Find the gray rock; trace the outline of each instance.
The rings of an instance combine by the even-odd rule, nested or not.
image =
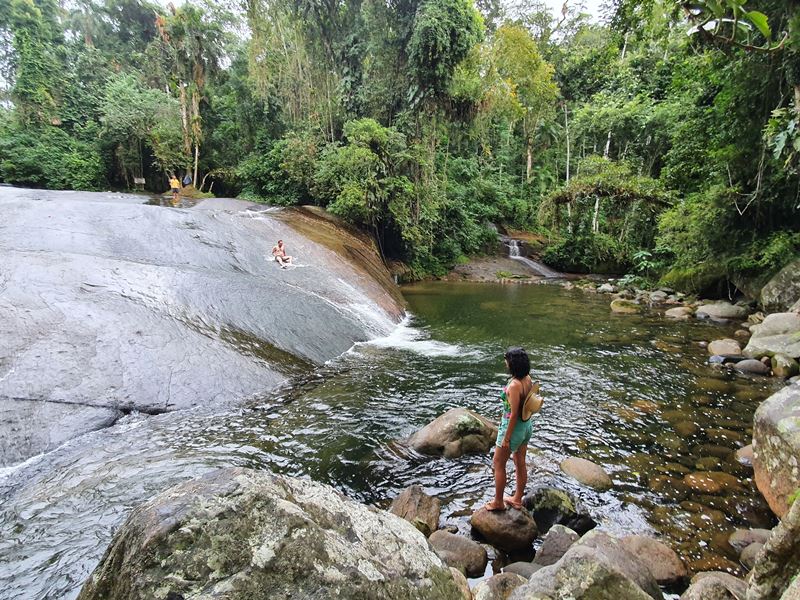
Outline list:
[[[527,582],[526,578],[515,573],[505,572],[498,574],[478,583],[472,591],[474,600],[506,600],[514,590]]]
[[[708,344],[707,350],[710,355],[737,355],[741,354],[741,347],[738,341],[728,338],[726,339],[714,340]]]
[[[781,597],[791,585],[794,579],[800,571],[800,502],[795,501],[775,528],[759,554],[751,572],[747,593],[747,600],[769,600]]]
[[[579,534],[568,528],[557,524],[552,526],[545,536],[541,546],[536,555],[533,562],[538,565],[547,566],[556,563],[579,538]]]
[[[604,533],[595,530],[583,536],[557,563],[542,568],[532,575],[527,584],[516,589],[511,600],[559,600],[563,599],[588,600],[636,600],[663,599],[662,593],[646,566],[626,550],[618,541]]]
[[[683,562],[672,548],[652,538],[636,535],[626,537],[621,540],[622,546],[645,564],[659,585],[671,585],[679,583],[688,577],[688,572]]]
[[[685,306],[678,306],[680,307],[671,308],[665,311],[665,316],[669,318],[681,320],[688,320],[693,316],[694,312],[692,308]]]
[[[755,542],[750,544],[742,550],[739,558],[741,563],[749,570],[752,570],[756,562],[758,556],[764,544],[759,542]]]
[[[530,513],[526,509],[519,510],[512,508],[502,511],[489,511],[484,508],[480,508],[470,517],[471,526],[484,537],[488,543],[497,548],[506,552],[524,551],[530,549],[538,534],[537,525]]]
[[[763,529],[736,529],[728,538],[729,545],[739,554],[749,545],[755,543],[759,543],[764,544],[769,538],[771,534],[771,530]]]
[[[604,491],[610,489],[613,484],[611,479],[602,467],[586,459],[575,457],[571,457],[564,460],[560,463],[561,470],[581,483],[600,491]]]
[[[702,572],[697,574],[692,578],[691,583],[695,584],[701,581],[708,580],[717,582],[726,588],[731,595],[738,600],[745,600],[747,585],[744,581],[728,573],[719,571],[712,571],[710,572]]]
[[[762,403],[755,412],[753,424],[753,462],[755,483],[774,513],[780,517],[785,514],[788,508],[788,496],[800,487],[800,398],[800,388],[796,386],[787,386],[775,393]]]
[[[729,590],[724,583],[715,578],[705,578],[692,583],[680,597],[680,600],[740,600],[733,594]]]
[[[430,544],[446,564],[462,571],[469,577],[478,577],[484,574],[488,560],[487,552],[480,544],[466,537],[439,530],[433,533],[429,538]]]
[[[455,599],[463,597],[449,568],[431,551],[424,536],[409,523],[387,512],[355,503],[328,486],[241,468],[222,469],[171,488],[135,509],[117,532],[102,561],[84,585],[79,600],[204,597],[231,600],[259,598],[319,598],[322,589],[326,597],[362,598]]]
[[[741,464],[752,468],[753,464],[753,449],[752,444],[747,444],[749,445],[743,447],[736,451],[735,456],[737,461]]]
[[[770,372],[770,368],[759,360],[751,359],[746,359],[738,362],[734,365],[734,369],[740,372],[749,374],[768,375]]]
[[[597,288],[597,291],[601,293],[615,293],[617,292],[617,288],[613,285],[609,283],[604,283]]]
[[[409,440],[409,445],[422,454],[433,455],[443,455],[449,458],[456,458],[464,454],[475,453],[486,453],[494,446],[497,434],[497,428],[491,421],[467,409],[458,407],[451,409],[412,435]]]
[[[649,294],[649,301],[654,304],[659,304],[663,303],[667,300],[668,294],[663,291],[657,290]]]
[[[727,302],[717,302],[715,303],[704,304],[696,308],[696,316],[699,318],[710,318],[716,320],[740,320],[747,316],[748,310],[744,307],[731,304]]]
[[[782,354],[795,359],[800,358],[800,314],[792,312],[776,313],[768,315],[761,324],[751,327],[752,336],[744,350],[744,354],[750,357],[772,356],[776,354]]]
[[[541,565],[528,562],[519,561],[510,564],[503,568],[503,572],[515,573],[523,577],[527,580],[537,571],[543,566]]]
[[[787,310],[795,303],[800,301],[800,258],[788,264],[780,271],[762,288],[760,296],[760,304],[768,311],[783,311]]]
[[[441,505],[440,500],[427,495],[420,485],[412,485],[401,492],[393,501],[388,511],[410,522],[425,535],[428,536],[438,528]]]

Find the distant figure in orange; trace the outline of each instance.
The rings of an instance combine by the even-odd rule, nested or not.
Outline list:
[[[272,254],[275,259],[281,266],[281,268],[286,268],[287,266],[292,264],[293,257],[286,254],[286,251],[282,240],[278,240],[277,245],[273,247]]]

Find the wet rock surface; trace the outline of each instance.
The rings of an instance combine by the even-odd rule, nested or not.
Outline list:
[[[480,508],[471,517],[470,522],[474,530],[478,532],[491,545],[506,552],[524,551],[530,549],[538,534],[537,524],[526,509],[519,510],[512,508],[500,511],[490,511],[484,508]]]
[[[785,514],[788,508],[788,498],[800,485],[800,386],[793,385],[786,387],[772,395],[760,405],[754,416],[753,437],[753,463],[756,485],[774,513],[780,517]]]
[[[488,560],[486,549],[476,542],[463,536],[441,530],[435,532],[430,536],[429,541],[439,557],[448,565],[464,572],[467,577],[478,577],[484,574]]]
[[[190,209],[172,209],[143,205],[143,197],[114,194],[61,193],[1,188],[0,253],[0,412],[0,439],[8,440],[0,457],[0,467],[47,450],[73,436],[109,424],[119,412],[159,413],[232,400],[282,384],[288,377],[341,354],[355,342],[388,332],[403,309],[384,267],[381,280],[374,278],[381,260],[367,242],[306,211],[284,211],[296,217],[283,220],[253,204],[225,199]],[[265,258],[279,236],[307,267],[283,270]],[[330,250],[324,237],[336,230],[351,251],[346,256]],[[298,234],[290,222],[316,221],[317,240]],[[362,306],[384,307],[365,312]]]
[[[607,473],[598,465],[586,459],[575,457],[570,457],[561,462],[560,466],[563,472],[574,478],[581,483],[599,491],[609,490],[613,484],[611,479]]]
[[[326,597],[454,599],[463,597],[450,571],[429,548],[423,535],[407,522],[391,514],[352,502],[328,486],[239,468],[219,470],[169,489],[136,509],[117,532],[105,556],[80,593],[79,600],[205,597],[230,599],[319,597],[323,589]]]
[[[409,445],[419,453],[431,455],[443,455],[448,458],[456,458],[464,454],[479,453],[487,452],[495,443],[497,435],[497,429],[496,425],[484,417],[464,408],[452,408],[412,435],[408,441]]]
[[[427,495],[420,485],[412,485],[401,492],[393,501],[389,511],[394,514],[410,522],[426,536],[430,536],[438,527],[439,518],[441,509],[441,503],[439,499]]]

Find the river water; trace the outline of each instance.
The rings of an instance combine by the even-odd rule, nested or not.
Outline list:
[[[464,406],[497,420],[500,412],[499,391],[505,380],[501,355],[508,345],[523,345],[531,355],[534,377],[541,381],[546,406],[536,417],[529,455],[530,485],[553,484],[574,493],[603,527],[618,533],[662,534],[693,569],[736,568],[734,554],[724,541],[735,526],[772,526],[769,510],[755,489],[749,470],[737,464],[731,453],[750,439],[753,410],[780,385],[772,380],[738,377],[710,367],[700,341],[731,336],[737,326],[701,322],[673,322],[656,315],[612,315],[608,298],[548,285],[513,285],[430,283],[404,287],[410,315],[390,336],[359,345],[322,367],[296,377],[285,387],[241,405],[190,410],[153,416],[130,414],[110,428],[90,434],[0,473],[0,598],[74,598],[102,555],[114,531],[132,507],[169,486],[217,467],[236,465],[269,470],[329,483],[354,499],[384,507],[405,487],[416,482],[443,501],[442,524],[453,524],[466,533],[468,515],[488,499],[492,480],[490,454],[450,460],[417,456],[399,442],[452,406]],[[601,494],[582,487],[559,473],[558,461],[577,454],[603,465],[615,481],[614,489]],[[680,480],[692,471],[720,471],[733,475],[716,494],[691,492]]]

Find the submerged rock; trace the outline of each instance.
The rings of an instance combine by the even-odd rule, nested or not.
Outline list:
[[[530,549],[538,534],[537,524],[526,509],[519,510],[512,508],[500,511],[490,511],[482,507],[472,514],[470,521],[473,528],[483,536],[489,544],[506,552],[524,551]]]
[[[223,469],[171,488],[135,509],[115,536],[104,557],[79,594],[79,600],[131,600],[202,597],[231,600],[259,598],[316,598],[323,589],[327,597],[421,599],[457,599],[463,597],[450,571],[430,549],[424,536],[407,522],[391,514],[353,502],[330,487],[307,480],[292,479],[242,468]]]
[[[429,542],[439,556],[448,565],[462,571],[469,577],[478,577],[484,574],[488,560],[487,552],[480,544],[463,536],[444,531],[436,531],[429,537]]]
[[[612,312],[620,314],[633,314],[642,312],[643,306],[637,302],[618,298],[611,302],[610,307]]]
[[[753,465],[756,485],[774,513],[779,516],[784,515],[788,508],[788,496],[800,487],[800,386],[787,386],[766,399],[758,408],[754,416],[753,431]]]
[[[491,421],[467,409],[458,407],[451,409],[412,435],[409,439],[409,445],[418,452],[429,455],[443,455],[448,458],[456,458],[464,454],[475,453],[486,453],[494,446],[497,435],[497,428]]]
[[[586,459],[575,457],[571,457],[564,460],[560,463],[561,470],[581,483],[600,491],[604,491],[610,489],[613,485],[611,478],[602,467]]]
[[[427,495],[419,485],[412,485],[407,488],[394,499],[388,511],[410,522],[426,536],[430,536],[438,527],[439,518],[441,509],[441,503],[439,499]]]

